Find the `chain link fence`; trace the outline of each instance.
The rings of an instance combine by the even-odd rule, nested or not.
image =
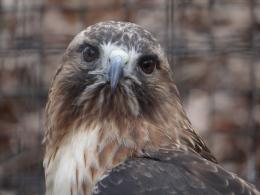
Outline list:
[[[175,79],[180,90],[184,105],[188,115],[197,131],[202,135],[221,164],[227,169],[234,172],[260,187],[260,135],[259,131],[260,121],[260,0],[74,0],[0,0],[0,194],[44,194],[44,177],[42,165],[43,148],[41,142],[43,134],[42,121],[44,108],[51,79],[66,47],[75,34],[87,26],[103,20],[124,20],[137,23],[153,33],[159,40],[168,54],[174,73]]]

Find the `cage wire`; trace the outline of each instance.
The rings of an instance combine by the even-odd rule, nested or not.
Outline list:
[[[253,183],[259,187],[260,156],[259,143],[260,139],[259,126],[260,103],[259,98],[260,74],[260,60],[259,56],[260,44],[260,0],[163,0],[101,0],[97,1],[91,0],[86,1],[82,0],[73,1],[63,0],[0,0],[0,9],[0,124],[0,194],[44,194],[44,180],[42,164],[43,151],[41,142],[43,135],[43,112],[51,79],[61,59],[62,54],[69,42],[75,34],[89,25],[102,20],[124,20],[138,23],[155,34],[167,52],[169,61],[172,67],[177,85],[179,87],[185,108],[195,127],[204,138],[218,159],[221,165]]]

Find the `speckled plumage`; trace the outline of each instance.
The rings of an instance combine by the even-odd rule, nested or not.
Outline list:
[[[105,178],[97,184],[94,193],[96,195],[119,195],[123,194],[140,195],[156,195],[160,194],[164,195],[173,194],[181,195],[185,194],[208,195],[224,195],[237,194],[242,195],[259,194],[255,188],[252,185],[248,184],[235,175],[228,172],[218,165],[199,157],[199,156],[192,152],[177,150],[168,151],[148,152],[141,157],[127,160],[126,162],[113,169],[109,174],[109,176]]]
[[[60,67],[55,76],[49,93],[49,97],[46,109],[45,137],[44,141],[46,148],[44,163],[46,182],[46,194],[68,194],[89,195],[93,193],[108,194],[171,194],[174,190],[180,194],[195,194],[200,191],[199,185],[207,186],[200,192],[204,193],[213,191],[210,182],[234,181],[235,185],[228,185],[226,189],[216,183],[215,191],[220,193],[231,192],[242,194],[240,188],[245,185],[250,192],[257,194],[254,188],[239,179],[234,178],[216,164],[216,159],[193,129],[182,107],[177,89],[174,83],[171,70],[165,54],[156,39],[147,31],[133,23],[108,21],[99,23],[89,27],[78,34],[69,45],[65,53]],[[111,82],[109,72],[111,66],[110,61],[112,51],[118,55],[126,56],[121,68],[123,75],[115,89],[111,91]],[[155,56],[159,63],[151,74],[144,74],[139,65],[140,59],[145,56]],[[95,47],[98,52],[98,58],[90,62],[85,62],[81,52],[89,45]],[[209,170],[218,170],[212,175]],[[199,163],[201,168],[192,165]],[[194,176],[188,177],[189,173]],[[158,178],[163,181],[157,182]]]

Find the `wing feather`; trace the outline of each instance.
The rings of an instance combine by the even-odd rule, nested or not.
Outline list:
[[[129,159],[124,163],[118,166],[111,171],[109,175],[97,184],[94,194],[103,195],[150,195],[191,194],[195,194],[204,195],[209,194],[214,195],[237,194],[241,195],[258,194],[260,193],[254,187],[238,177],[220,167],[219,165],[202,158],[194,153],[181,151],[162,151],[158,152],[148,152],[142,157]]]

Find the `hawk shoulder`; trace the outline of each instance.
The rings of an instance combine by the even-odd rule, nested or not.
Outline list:
[[[194,194],[207,195],[240,194],[238,195],[260,194],[254,187],[235,175],[227,171],[215,163],[209,161],[191,152],[177,150],[177,151],[146,152],[144,156],[140,157],[132,158],[122,164],[111,170],[106,177],[97,183],[94,192],[95,195],[111,195],[109,194],[118,195],[156,195],[161,194],[165,195],[172,194]]]

